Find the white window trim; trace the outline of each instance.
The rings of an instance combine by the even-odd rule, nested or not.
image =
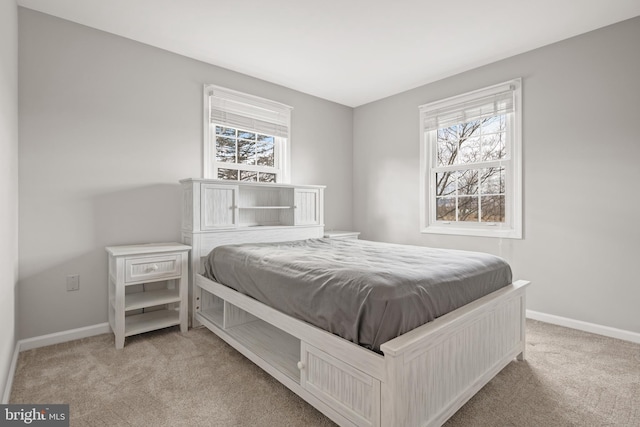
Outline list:
[[[245,104],[251,109],[260,110],[264,113],[264,117],[254,117],[261,118],[271,116],[280,116],[285,118],[283,122],[287,128],[287,137],[275,137],[278,143],[275,152],[275,163],[279,170],[277,182],[282,183],[290,183],[290,164],[291,122],[290,118],[293,107],[278,102],[233,90],[211,84],[205,84],[203,91],[203,179],[217,179],[218,165],[216,165],[215,131],[212,132],[212,128],[210,120],[211,115],[209,98],[212,94],[217,97],[226,99],[235,103]],[[248,165],[243,165],[239,169],[273,173],[258,166]],[[238,164],[230,164],[230,169],[236,169]]]
[[[522,138],[522,109],[521,78],[513,80],[464,94],[452,97],[420,106],[420,228],[422,233],[522,239]],[[503,91],[507,87],[512,87],[514,111],[507,116],[510,121],[509,143],[507,149],[510,153],[510,160],[506,162],[497,162],[507,167],[507,180],[505,184],[505,208],[506,220],[504,224],[498,223],[471,223],[437,221],[435,215],[435,209],[432,205],[435,200],[435,183],[430,179],[435,153],[435,144],[431,141],[437,130],[425,131],[423,115],[427,112],[439,109],[460,105],[483,96]]]

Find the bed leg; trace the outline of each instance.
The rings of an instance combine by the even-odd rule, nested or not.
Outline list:
[[[525,361],[526,341],[526,295],[523,291],[520,298],[520,307],[521,315],[520,330],[521,348],[521,352],[515,357],[519,361]]]

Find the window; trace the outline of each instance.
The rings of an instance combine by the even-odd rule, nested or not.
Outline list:
[[[204,92],[205,129],[204,134],[204,177],[228,180],[263,182],[289,182],[289,136],[291,107],[276,102],[212,85],[205,85]]]
[[[516,238],[522,238],[521,131],[521,79],[515,80],[428,104],[419,107],[421,123],[421,232],[431,233]]]

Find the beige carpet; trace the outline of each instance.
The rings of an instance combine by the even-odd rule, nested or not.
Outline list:
[[[206,329],[191,330],[185,336],[173,328],[128,338],[124,350],[115,351],[113,335],[108,334],[20,353],[10,403],[70,403],[71,426],[330,426],[334,424]],[[447,427],[462,426],[640,426],[640,345],[528,320],[527,361],[511,363],[446,423]]]

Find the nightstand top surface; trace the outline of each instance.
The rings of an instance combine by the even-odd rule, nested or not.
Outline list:
[[[138,254],[159,253],[165,252],[186,251],[190,250],[191,246],[186,245],[175,242],[165,242],[163,243],[152,243],[129,245],[113,246],[109,246],[105,248],[107,252],[113,256],[122,256]]]
[[[325,238],[340,237],[352,236],[356,237],[361,233],[359,232],[354,231],[338,230],[325,230],[324,236]]]

